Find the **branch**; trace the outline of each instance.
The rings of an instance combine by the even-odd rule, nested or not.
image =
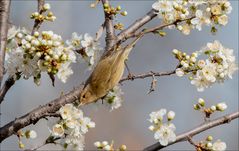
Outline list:
[[[1,39],[0,44],[0,52],[1,50],[0,55],[0,85],[1,87],[2,78],[3,80],[4,70],[5,54],[6,45],[7,41],[8,26],[9,14],[10,10],[10,6],[11,0],[0,0],[0,35]]]
[[[72,103],[78,100],[78,96],[80,95],[82,89],[83,88],[79,87],[66,94],[48,103],[33,110],[21,117],[17,118],[11,122],[0,128],[0,142],[1,142],[8,137],[14,134],[19,130],[31,124],[33,124],[37,123],[40,119],[48,117],[46,116],[51,116],[58,117],[58,115],[54,112],[58,111],[61,106],[63,106],[68,103]],[[175,71],[165,72],[156,73],[151,71],[151,72],[143,74],[140,74],[135,76],[122,78],[120,82],[127,81],[125,80],[143,79],[147,77],[159,76],[163,76],[170,75],[175,73]]]
[[[181,134],[177,136],[177,138],[175,142],[172,142],[167,145],[168,146],[163,146],[159,143],[156,143],[152,145],[145,148],[144,151],[154,151],[159,150],[166,147],[174,144],[180,142],[189,140],[188,139],[188,137],[191,137],[200,133],[204,131],[220,125],[228,123],[232,120],[237,119],[239,116],[239,111],[232,113],[228,115],[221,117],[218,118],[209,122],[202,124],[191,130],[187,132]]]
[[[35,20],[32,32],[31,34],[33,35],[35,31],[36,31],[41,27],[39,26],[43,23],[41,22],[43,21]],[[38,10],[39,14],[42,14],[43,13],[42,9],[43,11],[43,5],[44,7],[45,0],[38,0]]]
[[[191,20],[196,17],[194,16],[184,19],[178,20],[173,21],[175,22],[169,23],[168,23],[156,26],[142,31],[138,33],[132,33],[128,35],[128,38],[135,37],[136,37],[141,34],[153,33],[157,31],[157,30],[161,30],[166,27],[173,25],[177,25],[178,23],[183,22],[190,20]]]
[[[138,19],[132,24],[127,28],[121,32],[117,35],[117,42],[122,41],[120,40],[128,39],[130,34],[134,33],[136,31],[144,25],[150,21],[155,17],[158,15],[154,12],[156,11],[152,9],[153,10],[151,10],[144,16]]]
[[[0,105],[4,99],[5,96],[9,89],[14,85],[15,81],[13,77],[9,77],[5,82],[3,86],[0,91]]]
[[[4,99],[4,98],[8,91],[15,83],[15,79],[12,77],[8,77],[8,78],[5,82],[3,86],[0,91],[0,105]],[[36,31],[40,28],[41,22],[35,20],[34,25],[32,31],[31,35],[32,34],[33,35],[35,31]],[[38,12],[42,13],[41,11],[44,5],[45,1],[46,0],[38,0]],[[0,81],[0,85],[1,87],[1,83]]]
[[[161,76],[166,76],[170,75],[175,74],[175,70],[171,71],[163,72],[157,72],[149,71],[151,72],[141,74],[128,76],[121,79],[120,82],[121,83],[127,80],[128,80],[143,79],[148,77],[152,77],[156,76],[160,77]]]
[[[72,103],[78,100],[78,96],[80,95],[82,89],[83,88],[79,87],[62,96],[46,104],[35,109],[21,117],[17,118],[13,121],[0,128],[0,143],[5,139],[14,134],[19,130],[31,124],[36,124],[41,118],[45,118],[47,116],[52,116],[55,114],[51,114],[59,110],[60,107],[63,106],[68,103]]]
[[[105,20],[106,34],[105,40],[106,42],[106,51],[107,51],[112,47],[113,47],[115,39],[115,34],[113,22],[113,17],[110,13],[109,15],[105,10],[104,12],[105,16]],[[109,4],[109,1],[107,0],[102,0],[103,8],[104,6],[104,4]]]

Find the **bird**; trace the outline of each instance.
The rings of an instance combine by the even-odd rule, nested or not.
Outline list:
[[[82,105],[94,102],[101,98],[102,98],[107,95],[108,92],[116,86],[119,82],[123,75],[125,66],[125,62],[128,58],[128,56],[136,44],[138,40],[143,36],[139,35],[129,44],[124,47],[119,47],[114,49],[112,52],[106,53],[106,55],[103,55],[96,66],[95,67],[93,71],[87,80],[81,93],[80,92],[79,102],[80,100],[80,105]]]

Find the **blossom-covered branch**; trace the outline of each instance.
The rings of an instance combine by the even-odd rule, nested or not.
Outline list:
[[[68,93],[44,105],[38,107],[34,109],[30,112],[10,122],[4,126],[0,128],[0,142],[1,142],[5,139],[14,134],[16,134],[17,131],[31,124],[35,124],[36,123],[42,118],[46,117],[48,115],[52,115],[49,113],[54,113],[59,110],[59,108],[63,106],[68,103],[72,103],[78,100],[78,96],[80,95],[82,89],[81,87],[77,87]]]
[[[25,115],[21,117],[17,118],[13,121],[0,128],[0,142],[4,140],[6,138],[17,132],[18,130],[27,126],[31,124],[35,124],[36,122],[42,118],[50,115],[55,112],[62,106],[63,106],[68,103],[72,103],[77,100],[78,100],[78,97],[81,92],[81,87],[78,87],[66,94],[48,103],[33,110]],[[158,76],[165,76],[173,74],[175,74],[175,71],[170,71],[168,72],[151,72],[134,76],[130,78],[131,77],[126,77],[121,79],[121,82],[128,80],[136,79],[140,79],[139,78],[143,79],[147,77]]]
[[[0,86],[1,88],[1,83],[3,78],[4,72],[4,68],[5,52],[7,40],[8,26],[8,22],[10,7],[11,0],[0,0],[0,35],[1,39],[0,44]]]
[[[204,131],[220,125],[228,123],[233,120],[238,118],[239,117],[239,113],[238,111],[230,114],[216,119],[205,123],[200,125],[195,128],[191,130],[181,134],[177,136],[176,141],[170,143],[166,146],[161,145],[160,143],[156,143],[152,145],[145,148],[144,151],[154,151],[162,149],[166,147],[174,144],[180,142],[189,140],[188,139],[188,137],[191,137],[200,133]]]

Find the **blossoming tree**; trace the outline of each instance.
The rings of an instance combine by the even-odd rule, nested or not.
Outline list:
[[[152,8],[146,15],[138,19],[127,27],[117,20],[120,16],[127,16],[127,12],[122,10],[121,6],[114,6],[107,0],[97,0],[90,4],[91,9],[102,5],[105,18],[104,22],[96,33],[95,37],[87,33],[81,34],[74,32],[70,40],[65,40],[59,35],[50,30],[44,31],[40,30],[41,25],[47,22],[53,22],[56,18],[55,14],[51,10],[51,5],[43,0],[38,0],[38,10],[32,13],[30,17],[34,22],[33,29],[28,29],[21,27],[17,27],[13,24],[9,22],[10,6],[11,0],[1,0],[0,22],[1,34],[0,80],[1,89],[0,92],[0,103],[2,103],[6,95],[18,80],[23,79],[28,80],[32,79],[36,85],[41,85],[41,76],[47,74],[51,80],[52,86],[55,86],[55,77],[66,84],[68,78],[73,74],[72,64],[78,64],[83,63],[87,64],[89,70],[94,71],[95,67],[102,58],[107,58],[114,51],[123,51],[121,48],[125,46],[132,38],[134,42],[150,33],[162,37],[166,36],[165,29],[176,30],[185,35],[189,35],[192,30],[202,30],[204,26],[209,26],[214,35],[221,26],[226,26],[228,22],[228,17],[232,10],[231,2],[225,0],[213,0],[209,1],[205,0],[198,1],[190,0],[160,0],[153,3]],[[55,122],[49,128],[49,134],[44,141],[37,146],[28,150],[36,150],[47,144],[56,144],[66,149],[83,150],[85,145],[85,134],[91,129],[98,126],[90,118],[85,116],[82,110],[83,106],[80,97],[81,93],[84,88],[82,84],[75,88],[44,105],[39,106],[28,113],[4,125],[1,125],[0,134],[0,142],[15,134],[18,138],[19,148],[23,149],[27,148],[23,142],[24,139],[32,139],[37,137],[36,131],[27,129],[26,127],[37,122],[42,119],[54,118]],[[196,51],[190,54],[177,49],[172,49],[172,55],[178,62],[173,71],[165,72],[150,72],[137,75],[131,73],[126,63],[125,64],[128,71],[128,76],[122,77],[119,83],[136,79],[152,78],[149,93],[155,90],[157,83],[157,77],[175,74],[179,77],[188,77],[190,83],[199,91],[204,91],[218,83],[222,83],[232,79],[233,75],[238,68],[233,50],[224,45],[217,40],[206,43],[201,49],[195,48]],[[214,140],[212,136],[205,136],[205,139],[197,142],[192,139],[193,136],[206,130],[231,121],[239,117],[239,111],[211,120],[211,115],[217,112],[222,112],[226,110],[227,106],[226,102],[219,102],[213,105],[208,105],[208,101],[200,98],[191,108],[204,114],[204,123],[189,131],[177,135],[175,132],[177,123],[173,123],[176,113],[173,111],[162,108],[149,114],[148,120],[151,124],[148,129],[154,133],[154,137],[157,143],[147,147],[143,150],[158,150],[176,143],[183,141],[188,141],[198,151],[207,150],[211,151],[226,150],[226,143],[218,139]],[[101,98],[90,104],[104,105],[111,111],[121,107],[123,100],[123,93],[119,84],[109,91]],[[94,142],[95,149],[102,150],[127,150],[126,145],[117,146],[112,142],[102,140]],[[154,19],[159,19],[162,23],[153,27],[145,28],[145,24]],[[105,30],[105,48],[101,46],[99,41],[102,37]],[[96,83],[102,84],[101,80]]]

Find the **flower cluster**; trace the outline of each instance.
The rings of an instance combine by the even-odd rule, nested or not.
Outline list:
[[[66,148],[72,147],[72,148],[80,150],[83,150],[84,146],[84,134],[88,132],[90,128],[94,128],[95,127],[95,123],[91,121],[91,119],[83,116],[83,112],[82,111],[71,104],[66,104],[65,106],[61,107],[59,111],[61,118],[52,128],[50,131],[51,131],[51,137],[58,138],[60,138],[65,141],[63,141],[62,145]]]
[[[97,147],[97,150],[114,151],[114,150],[119,151],[125,151],[127,149],[126,145],[121,145],[118,149],[114,149],[114,144],[113,140],[110,145],[108,142],[109,141],[106,141],[100,142],[98,141],[94,143],[94,146]]]
[[[221,140],[218,139],[218,140],[213,143],[212,140],[213,142],[213,138],[212,136],[208,136],[206,139],[200,142],[196,145],[196,149],[199,150],[215,151],[225,151],[226,149],[226,143],[221,141]]]
[[[210,87],[213,84],[217,82],[220,83],[224,82],[228,78],[232,79],[232,76],[235,71],[238,70],[235,57],[233,54],[233,50],[228,48],[223,47],[219,41],[215,41],[212,43],[207,43],[207,46],[205,47],[201,50],[195,53],[194,53],[190,56],[185,53],[183,53],[180,51],[175,49],[173,52],[176,58],[180,61],[180,65],[179,66],[176,70],[176,74],[179,76],[183,76],[184,74],[191,73],[190,79],[192,84],[196,86],[198,91],[203,91],[205,87],[206,88]],[[209,57],[205,60],[197,60],[198,53],[199,54],[203,54]]]
[[[80,53],[82,57],[87,63],[90,68],[91,70],[91,68],[94,64],[97,58],[97,53],[102,49],[99,46],[99,42],[95,41],[96,40],[87,33],[79,36],[77,33],[73,33],[72,36],[71,40],[67,40],[66,43],[69,47],[75,50]]]
[[[115,109],[119,109],[117,108],[121,107],[122,101],[123,103],[123,99],[122,97],[123,93],[120,88],[119,86],[115,86],[112,90],[111,89],[105,97],[104,97],[103,101],[105,106],[110,109],[110,111],[114,110]]]
[[[174,142],[176,140],[176,136],[174,132],[176,129],[175,125],[172,123],[171,122],[174,118],[175,117],[175,113],[173,111],[169,111],[168,114],[166,109],[160,109],[159,111],[153,112],[150,114],[150,118],[149,120],[153,125],[152,124],[149,128],[149,130],[155,132],[154,137],[157,141],[158,140],[161,145],[166,146],[167,146],[169,142]],[[163,123],[163,118],[167,113],[167,123]]]
[[[45,3],[47,4],[44,4],[41,10],[39,11],[41,12],[35,12],[31,14],[31,19],[33,19],[37,21],[37,22],[50,21],[54,21],[56,18],[51,11],[48,11],[52,8],[51,7],[49,3]],[[43,14],[45,13],[46,15]]]
[[[207,118],[211,117],[209,116],[216,111],[218,111],[222,112],[227,109],[227,106],[225,102],[218,103],[215,105],[210,106],[212,107],[205,107],[205,103],[204,99],[200,98],[199,97],[198,102],[197,104],[194,104],[194,109],[197,110],[201,111],[201,112],[205,113],[205,117]]]
[[[26,146],[22,143],[21,139],[24,138],[31,139],[29,138],[33,139],[37,137],[37,133],[33,130],[27,130],[24,132],[21,130],[20,129],[17,133],[17,135],[19,140],[18,143],[20,149],[21,147],[21,149],[25,147]]]
[[[210,1],[206,0],[194,1],[196,0],[180,0],[182,1],[174,0],[170,1],[166,0],[159,0],[153,4],[152,7],[156,12],[159,18],[163,18],[162,19],[164,23],[171,23],[177,21],[184,21],[176,24],[176,28],[183,33],[187,35],[190,34],[190,31],[195,28],[199,30],[201,30],[203,25],[206,25],[211,26],[212,32],[216,32],[216,25],[226,25],[228,21],[228,17],[227,15],[231,13],[232,8],[230,2],[227,0],[222,0],[218,1],[214,0]],[[174,25],[169,28],[175,27]]]
[[[12,33],[14,34],[9,35],[8,39],[10,47],[9,46],[7,50],[6,61],[6,68],[9,75],[15,77],[15,79],[20,76],[22,76],[26,79],[32,76],[34,77],[34,82],[39,85],[40,84],[41,72],[47,72],[51,77],[56,75],[62,82],[66,82],[68,76],[72,74],[73,72],[70,67],[70,64],[76,60],[75,52],[69,47],[64,46],[64,42],[60,35],[55,34],[51,31],[34,32],[33,36],[25,30],[21,30],[19,29]]]

